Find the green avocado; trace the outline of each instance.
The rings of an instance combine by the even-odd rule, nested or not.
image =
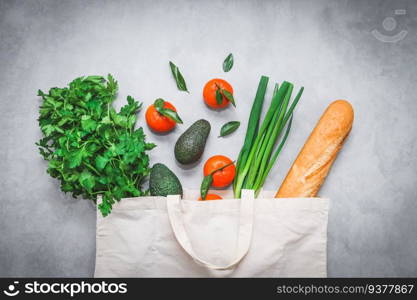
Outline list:
[[[175,159],[182,164],[190,164],[195,162],[199,160],[203,153],[205,148],[206,142],[210,132],[211,128],[210,124],[207,120],[201,119],[193,124],[180,136],[175,145],[174,154],[175,152]]]
[[[183,195],[182,186],[177,176],[167,167],[163,164],[157,162],[152,168],[150,173],[150,177],[149,186],[151,196]]]

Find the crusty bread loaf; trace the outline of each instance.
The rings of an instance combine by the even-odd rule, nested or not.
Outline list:
[[[350,103],[344,100],[337,100],[330,104],[322,116],[301,150],[278,191],[275,198],[296,197],[315,197],[318,191],[329,171],[344,141],[351,129],[354,117],[353,109]]]

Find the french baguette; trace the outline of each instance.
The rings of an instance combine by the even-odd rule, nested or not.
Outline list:
[[[336,100],[328,106],[301,150],[283,182],[275,196],[277,198],[304,197],[315,197],[324,181],[336,157],[351,129],[354,117],[353,109],[350,103],[344,100]]]

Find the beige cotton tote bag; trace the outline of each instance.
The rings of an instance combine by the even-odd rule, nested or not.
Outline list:
[[[197,201],[199,191],[185,190],[183,199],[179,196],[126,198],[114,205],[112,213],[105,218],[97,211],[96,250],[95,277],[326,277],[326,253],[328,210],[328,199],[320,198],[273,198],[274,192],[262,192],[255,200],[253,190],[243,190],[241,199],[233,199],[232,191],[214,191],[226,199],[207,201]]]

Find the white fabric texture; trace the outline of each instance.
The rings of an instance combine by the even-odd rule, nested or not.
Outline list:
[[[225,200],[197,201],[200,191],[184,190],[184,201],[177,196],[126,198],[114,205],[112,213],[105,218],[97,211],[96,252],[95,277],[326,277],[327,272],[326,255],[327,240],[328,198],[273,198],[274,192],[263,191],[258,198],[254,199],[252,191],[243,190],[242,199],[234,199],[231,191],[212,191],[222,196]]]

